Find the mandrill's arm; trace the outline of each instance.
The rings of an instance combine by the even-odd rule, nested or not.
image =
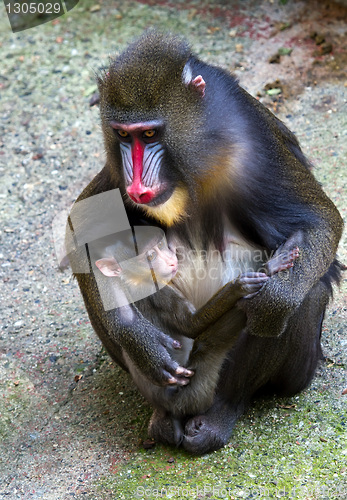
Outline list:
[[[184,385],[188,382],[186,378],[194,375],[191,371],[181,366],[171,358],[168,349],[180,349],[180,343],[153,325],[150,321],[146,320],[133,304],[128,305],[107,311],[104,310],[103,306],[94,276],[90,274],[75,274],[81,290],[88,313],[93,327],[105,346],[112,358],[124,368],[128,368],[123,355],[123,349],[133,362],[150,381],[157,385],[178,384]]]
[[[247,314],[247,328],[248,332],[255,335],[268,337],[281,335],[284,331],[291,316],[303,303],[306,296],[311,293],[317,293],[317,301],[324,300],[327,304],[329,297],[329,292],[333,281],[339,282],[340,272],[340,265],[335,259],[338,242],[340,238],[343,225],[339,213],[327,197],[325,201],[324,211],[320,220],[315,227],[295,233],[296,242],[300,251],[300,257],[295,263],[291,273],[287,275],[281,273],[272,277],[255,297],[248,301],[242,299],[237,306]],[[322,296],[322,288],[319,284],[321,279],[326,283],[324,296]]]
[[[155,326],[140,313],[134,304],[124,306],[109,310],[105,310],[96,280],[92,270],[90,255],[86,256],[85,245],[79,247],[74,242],[77,234],[91,234],[89,228],[95,228],[96,224],[93,210],[86,212],[83,204],[81,212],[79,202],[116,188],[117,188],[117,179],[112,179],[106,166],[91,182],[85,189],[78,199],[71,211],[68,226],[66,245],[71,266],[79,285],[92,326],[113,359],[124,368],[128,369],[124,354],[124,350],[132,361],[150,381],[157,385],[162,386],[169,384],[188,383],[187,378],[193,373],[180,365],[170,357],[169,350],[179,349],[181,344]]]

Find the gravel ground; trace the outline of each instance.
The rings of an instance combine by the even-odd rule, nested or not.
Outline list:
[[[107,63],[109,55],[118,52],[147,26],[154,25],[185,35],[202,58],[235,72],[244,87],[271,108],[297,135],[307,155],[313,160],[316,175],[347,220],[346,168],[347,117],[346,110],[346,2],[273,0],[251,1],[103,1],[95,4],[85,0],[68,14],[52,22],[12,35],[5,14],[1,18],[0,126],[1,300],[0,351],[1,417],[0,498],[46,499],[187,498],[276,498],[323,499],[346,498],[347,483],[346,396],[341,393],[347,388],[346,283],[337,291],[324,323],[323,344],[326,358],[310,388],[295,398],[264,400],[256,403],[237,425],[229,446],[208,456],[194,459],[182,452],[159,446],[150,451],[142,448],[151,409],[135,391],[128,376],[110,362],[91,328],[71,270],[59,271],[52,232],[53,220],[58,224],[80,191],[103,166],[104,156],[97,108],[89,108],[88,101],[95,89],[94,72]],[[339,249],[339,258],[347,264],[346,235]]]

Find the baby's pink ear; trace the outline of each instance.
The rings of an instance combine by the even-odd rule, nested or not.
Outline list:
[[[96,261],[95,264],[98,268],[105,276],[110,277],[120,276],[121,272],[121,269],[117,261],[112,257],[110,258],[103,258]]]

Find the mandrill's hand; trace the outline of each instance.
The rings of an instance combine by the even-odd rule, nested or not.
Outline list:
[[[171,356],[169,350],[181,349],[181,344],[152,325],[152,324],[141,317],[133,321],[131,330],[127,332],[126,338],[123,338],[121,344],[124,349],[131,360],[144,375],[154,384],[160,386],[165,386],[173,384],[183,386],[189,384],[190,378],[194,375],[193,371],[179,365]],[[140,337],[138,334],[140,328],[143,333]]]

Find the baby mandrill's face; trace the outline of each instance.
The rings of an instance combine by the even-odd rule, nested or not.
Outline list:
[[[177,271],[178,266],[178,262],[176,252],[165,244],[165,242],[161,241],[156,245],[146,252],[146,256],[153,270],[157,277],[163,278],[167,279],[168,278],[172,279],[175,275]]]

